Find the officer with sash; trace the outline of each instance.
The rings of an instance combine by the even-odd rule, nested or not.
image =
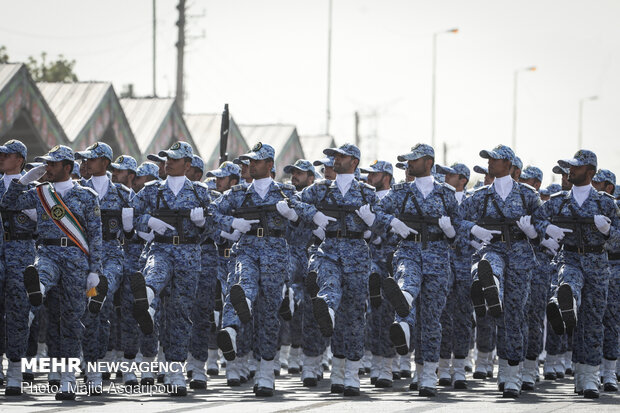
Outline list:
[[[556,333],[561,334],[565,331],[573,335],[573,350],[572,359],[575,364],[575,391],[583,394],[585,398],[598,398],[600,381],[599,370],[602,358],[603,342],[603,324],[609,281],[611,276],[605,244],[617,242],[619,234],[619,212],[612,196],[604,192],[600,193],[593,188],[591,182],[596,173],[597,157],[592,151],[581,149],[570,159],[557,161],[560,167],[569,169],[568,180],[574,185],[570,191],[557,193],[548,200],[535,216],[539,230],[563,244],[556,259],[558,264],[558,287],[547,307],[547,317]]]
[[[47,292],[55,287],[62,298],[59,320],[50,320],[49,329],[59,329],[60,333],[57,357],[73,358],[80,357],[80,345],[83,332],[81,318],[86,308],[85,294],[103,282],[102,269],[102,233],[101,214],[97,193],[72,181],[70,177],[74,162],[74,152],[66,146],[56,146],[47,154],[34,159],[46,163],[33,169],[17,180],[12,181],[2,200],[2,206],[23,209],[36,208],[38,221],[37,253],[34,265],[27,267],[24,273],[24,283],[31,306],[40,306]],[[55,395],[57,400],[75,399],[75,371],[61,373],[60,392]],[[45,173],[49,182],[30,189],[27,185],[41,178]],[[105,285],[91,298],[101,298],[108,291]]]
[[[34,356],[36,354],[27,354],[31,317],[29,317],[30,306],[23,283],[23,272],[26,267],[33,264],[35,258],[34,235],[37,218],[36,209],[17,210],[8,205],[0,210],[5,227],[4,232],[4,240],[5,256],[4,267],[6,271],[5,281],[0,281],[0,318],[6,313],[6,329],[1,325],[2,331],[0,339],[4,345],[4,332],[6,331],[6,351],[8,360],[7,381],[5,395],[21,395],[22,374],[21,369],[21,358]],[[12,180],[21,178],[21,174],[27,157],[27,147],[18,140],[10,140],[0,147],[0,171],[4,174],[0,183],[0,194],[4,195]],[[38,329],[33,328],[33,333],[38,333]]]

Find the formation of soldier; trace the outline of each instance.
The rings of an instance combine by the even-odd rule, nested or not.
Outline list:
[[[60,145],[26,165],[27,147],[17,139],[0,146],[2,240],[0,267],[0,355],[6,355],[8,368],[0,377],[7,396],[21,396],[23,382],[34,381],[34,374],[22,371],[21,359],[38,357],[43,342],[48,357],[58,359],[80,358],[84,362],[83,380],[91,396],[102,394],[102,383],[116,373],[127,386],[165,384],[172,395],[185,396],[190,389],[206,389],[209,376],[217,376],[224,365],[227,385],[235,388],[253,378],[256,397],[272,397],[282,367],[299,376],[303,386],[313,388],[329,370],[330,392],[351,396],[360,395],[360,377],[367,374],[375,387],[391,387],[396,379],[411,378],[409,389],[432,398],[443,385],[466,391],[470,372],[475,380],[496,380],[503,397],[517,398],[522,391],[535,391],[537,381],[574,376],[575,393],[597,399],[600,391],[617,392],[620,315],[620,214],[615,174],[598,166],[595,153],[581,149],[572,158],[558,161],[552,172],[562,176],[562,184],[541,188],[544,173],[534,165],[525,167],[510,147],[502,145],[479,153],[489,164],[473,168],[486,176],[483,184],[467,191],[471,170],[461,162],[448,167],[436,164],[433,147],[417,143],[395,166],[406,171],[405,182],[395,183],[392,163],[383,160],[363,167],[359,148],[350,144],[324,150],[325,158],[312,162],[301,159],[283,169],[291,178],[290,184],[274,181],[276,152],[270,145],[257,143],[250,152],[209,172],[187,142],[177,142],[140,165],[129,155],[113,156],[111,147],[101,141],[77,152]],[[185,363],[185,370],[111,372],[97,361]],[[75,400],[77,372],[63,369],[49,373],[48,384],[58,386],[57,400]]]

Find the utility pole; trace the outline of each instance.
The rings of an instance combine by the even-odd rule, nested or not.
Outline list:
[[[180,0],[177,8],[179,11],[179,18],[176,24],[178,27],[178,40],[176,44],[177,50],[177,68],[176,91],[176,101],[182,113],[184,112],[184,59],[185,37],[185,24],[186,0]]]
[[[327,71],[327,95],[326,118],[326,135],[330,135],[331,108],[331,54],[332,32],[332,0],[329,0],[328,23],[328,48]]]
[[[153,14],[152,23],[152,39],[153,37],[152,44],[152,86],[153,92],[152,90],[153,97],[157,97],[156,86],[156,0],[152,0],[152,9]]]
[[[360,122],[359,111],[358,113],[357,110],[354,114],[355,120],[355,144],[359,149],[360,145],[359,124]]]

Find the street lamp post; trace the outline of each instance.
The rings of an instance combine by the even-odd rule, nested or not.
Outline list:
[[[435,148],[435,134],[436,128],[435,124],[436,112],[436,71],[437,49],[437,39],[438,35],[446,33],[451,33],[455,34],[458,33],[458,28],[453,28],[448,30],[434,33],[433,37],[432,58],[432,110],[431,145]]]
[[[512,147],[513,151],[516,151],[517,123],[517,106],[518,84],[518,74],[522,72],[529,71],[536,71],[536,66],[532,66],[526,68],[515,71],[514,76],[514,80],[513,103],[513,112],[512,143]]]
[[[591,96],[584,98],[580,99],[579,104],[579,114],[578,137],[578,143],[577,150],[582,149],[583,139],[583,107],[585,102],[589,101],[593,101],[598,99],[598,96]]]

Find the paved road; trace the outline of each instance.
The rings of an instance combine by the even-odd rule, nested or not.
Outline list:
[[[234,389],[227,387],[223,375],[210,380],[206,391],[191,391],[186,398],[172,398],[163,394],[151,396],[145,395],[110,394],[99,397],[78,396],[77,402],[55,402],[53,394],[27,394],[21,397],[11,398],[0,395],[0,411],[43,412],[80,411],[114,413],[131,411],[135,413],[152,412],[178,413],[195,411],[262,412],[340,412],[407,412],[446,411],[486,413],[483,409],[494,412],[531,412],[535,413],[554,412],[620,412],[620,394],[603,394],[599,400],[586,400],[572,393],[572,379],[540,383],[536,392],[524,394],[516,401],[501,398],[493,381],[476,381],[470,379],[470,390],[458,391],[443,388],[435,399],[420,398],[417,393],[408,391],[409,380],[398,380],[392,389],[377,389],[370,385],[368,375],[362,378],[362,396],[355,398],[344,398],[340,395],[329,395],[329,380],[323,380],[316,389],[311,390],[302,387],[298,376],[283,375],[276,383],[276,396],[268,399],[257,399],[252,392],[252,385],[248,383]],[[45,383],[42,376],[37,378],[35,384],[41,385]]]

